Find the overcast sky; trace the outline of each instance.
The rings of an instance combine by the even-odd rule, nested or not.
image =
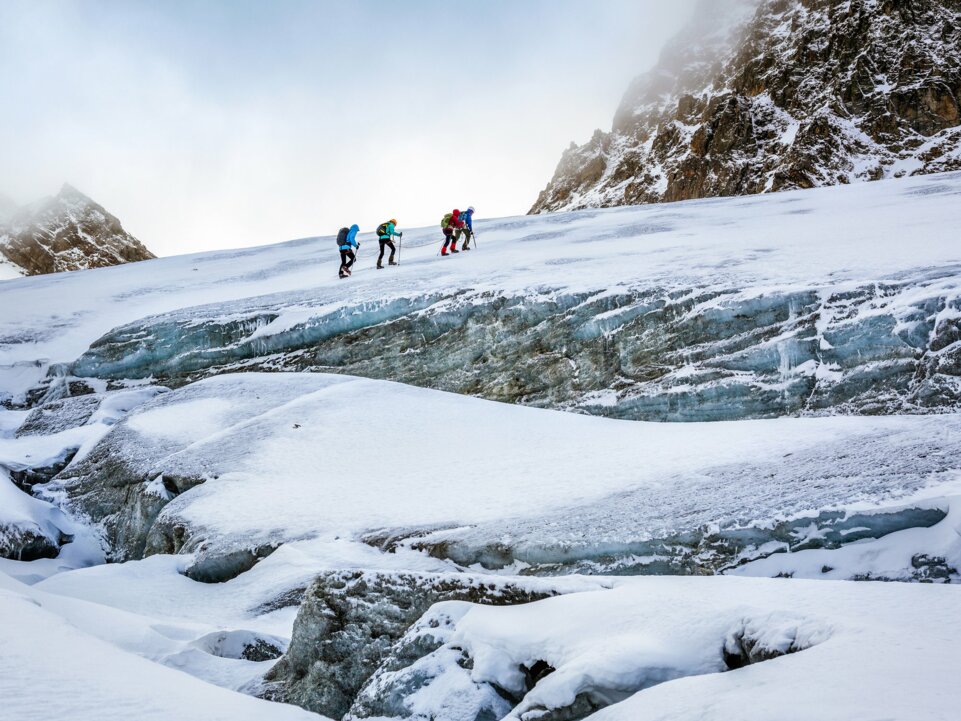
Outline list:
[[[67,180],[120,217],[126,228],[160,255],[267,243],[332,232],[355,221],[366,231],[388,217],[397,217],[402,227],[434,224],[449,208],[473,204],[481,218],[525,213],[552,175],[561,153],[570,141],[585,142],[596,127],[607,129],[629,80],[655,63],[662,44],[690,16],[693,0],[302,0],[0,0],[0,192],[22,203],[53,193]]]

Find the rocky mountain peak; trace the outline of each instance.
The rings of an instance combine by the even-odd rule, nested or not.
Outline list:
[[[554,177],[532,207],[531,213],[768,192],[961,169],[961,7],[952,0],[740,0],[736,3],[701,2],[688,26],[666,46],[656,67],[630,84],[608,132],[597,131],[588,143],[565,150]]]
[[[64,183],[57,195],[15,210],[5,220],[0,213],[0,255],[26,275],[31,275],[108,266],[148,259],[155,257],[142,243],[126,231],[119,220],[86,195],[68,183]]]

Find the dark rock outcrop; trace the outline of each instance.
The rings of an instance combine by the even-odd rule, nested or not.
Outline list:
[[[26,276],[74,270],[104,267],[150,259],[155,257],[141,242],[124,230],[119,220],[89,198],[66,183],[57,195],[39,203],[18,210],[5,221],[0,217],[0,255],[21,269]]]
[[[335,718],[342,718],[351,708],[359,691],[389,656],[393,648],[413,624],[437,602],[455,600],[494,605],[510,605],[529,602],[554,595],[549,580],[533,579],[522,586],[503,578],[457,574],[390,573],[359,571],[339,571],[325,574],[318,578],[307,592],[299,611],[288,651],[267,676],[267,697],[286,702]],[[418,648],[411,658],[429,653],[434,648]]]
[[[33,524],[8,524],[0,521],[0,558],[11,559],[21,561],[31,561],[43,558],[54,558],[58,555],[60,547],[70,539],[66,536],[60,535],[55,537]]]
[[[564,153],[553,178],[532,207],[531,213],[759,193],[961,169],[961,8],[955,0],[748,0],[724,3],[703,0],[689,26],[666,47],[656,67],[633,81],[616,113],[611,132],[597,131],[587,144],[571,147]]]

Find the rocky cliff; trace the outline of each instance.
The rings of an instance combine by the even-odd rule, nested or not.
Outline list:
[[[25,276],[109,266],[149,259],[155,257],[143,244],[124,229],[118,219],[88,197],[66,183],[57,195],[33,205],[15,210],[6,220],[0,215],[0,259],[15,265]]]
[[[616,113],[611,132],[597,131],[588,143],[564,152],[554,177],[532,206],[531,213],[749,194],[938,172],[961,167],[961,4],[953,0],[742,0],[734,4],[703,1],[690,24],[666,47],[656,67],[633,81]]]

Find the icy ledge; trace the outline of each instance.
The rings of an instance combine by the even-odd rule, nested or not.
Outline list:
[[[327,374],[243,374],[218,376],[154,397],[120,422],[87,455],[40,488],[41,494],[98,526],[114,561],[161,553],[193,554],[187,575],[201,581],[223,581],[240,574],[290,541],[345,539],[387,551],[411,548],[460,565],[530,575],[638,573],[709,573],[752,568],[751,561],[772,557],[770,573],[954,581],[961,565],[961,538],[955,534],[961,469],[961,415],[790,419],[699,424],[635,423],[515,406],[383,382]],[[883,542],[892,548],[884,564],[870,564],[871,554],[847,550]],[[822,567],[790,565],[807,552],[818,552]]]
[[[120,327],[99,339],[68,370],[75,376],[104,379],[153,378],[174,386],[207,375],[237,370],[330,371],[391,380],[493,399],[629,419],[704,421],[834,412],[872,414],[944,412],[961,406],[961,266],[918,270],[867,282],[833,283],[819,287],[741,288],[713,280],[702,286],[648,284],[638,281],[577,292],[558,287],[540,287],[521,292],[464,288],[355,304],[329,303],[307,296],[276,296],[225,305],[198,307]]]

